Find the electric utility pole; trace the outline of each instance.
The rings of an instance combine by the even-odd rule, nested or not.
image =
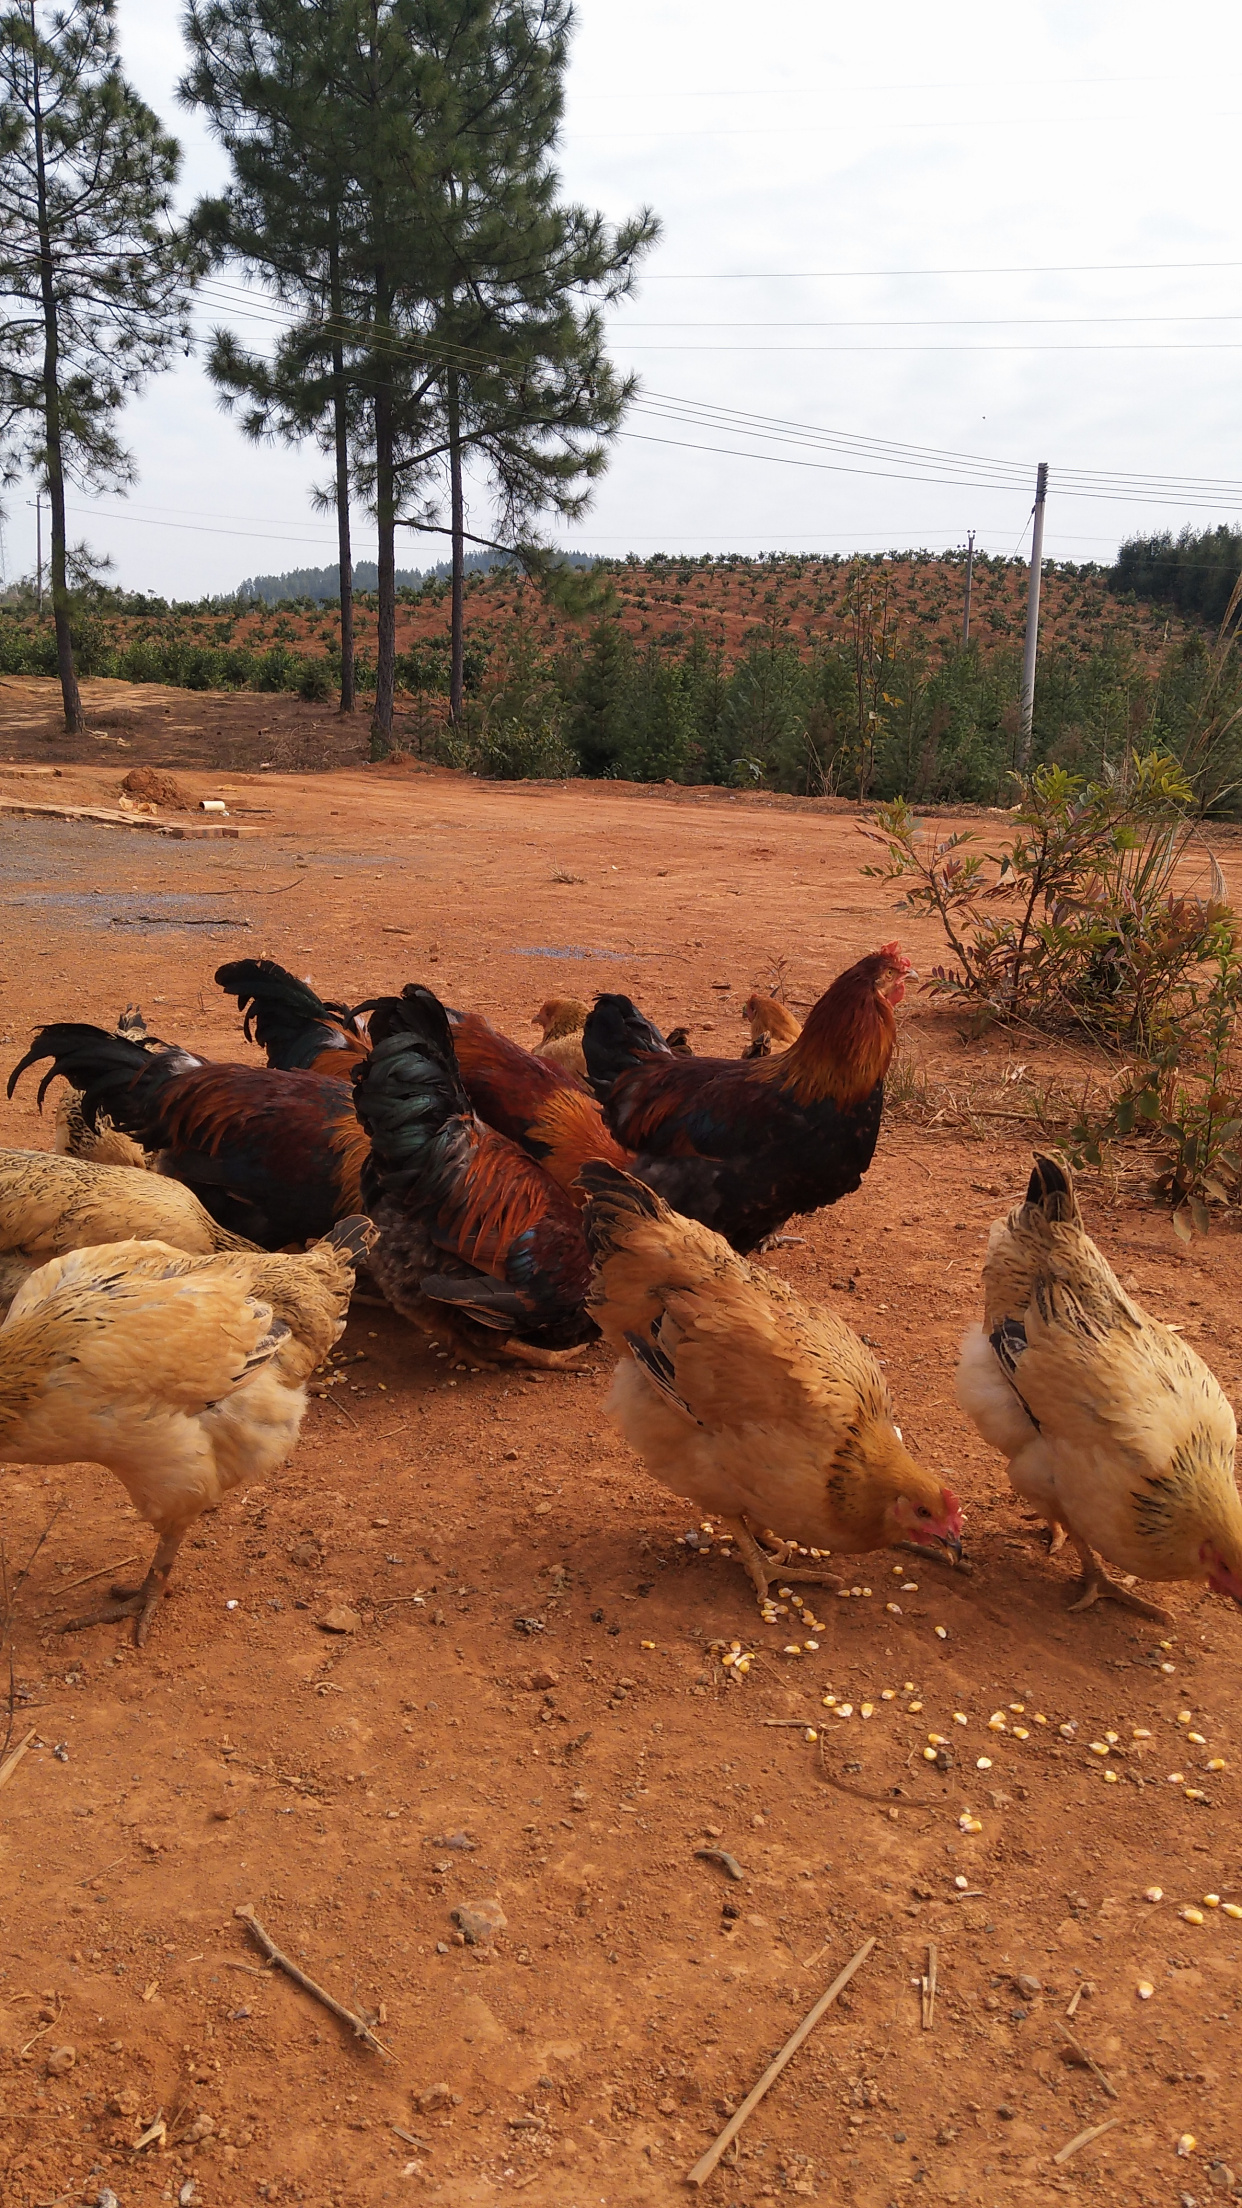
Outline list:
[[[1025,774],[1028,764],[1032,733],[1034,694],[1038,637],[1044,517],[1048,477],[1048,463],[1040,462],[1037,468],[1028,600],[1027,626],[1023,661],[1018,769]]]
[[[969,645],[973,567],[973,556],[975,533],[972,529],[968,534],[968,548],[965,581],[962,638],[963,647]]]

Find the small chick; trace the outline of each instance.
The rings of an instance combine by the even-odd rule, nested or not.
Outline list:
[[[1082,1226],[1071,1177],[1064,1165],[1037,1155],[1025,1202],[992,1226],[983,1275],[984,1319],[962,1342],[956,1397],[983,1436],[1005,1456],[1013,1489],[1041,1513],[1056,1536],[1063,1527],[1082,1564],[1082,1577],[1072,1609],[1084,1609],[1105,1596],[1162,1623],[1167,1613],[1106,1576],[1099,1558],[1148,1580],[1199,1580],[1242,1605],[1242,1506],[1234,1471],[1236,1428],[1233,1412],[1213,1374],[1185,1341],[1131,1300]]]
[[[753,992],[742,1008],[742,1018],[749,1024],[751,1041],[742,1054],[744,1058],[758,1058],[785,1051],[795,1042],[802,1032],[801,1024],[782,1002]]]
[[[532,1017],[532,1023],[542,1030],[542,1039],[533,1055],[548,1059],[577,1074],[585,1081],[588,1075],[582,1045],[582,1032],[590,1007],[580,1000],[568,998],[548,998]]]
[[[160,1539],[149,1572],[138,1586],[114,1586],[105,1605],[61,1628],[65,1631],[133,1615],[137,1644],[144,1643],[182,1541],[194,1522],[243,1479],[263,1478],[289,1456],[307,1405],[306,1381],[343,1331],[357,1262],[375,1238],[369,1221],[354,1217],[305,1254],[234,1253],[191,1257],[159,1242],[126,1241],[72,1251],[45,1264],[24,1283],[0,1329],[0,1457],[12,1464],[102,1463],[114,1472]]]
[[[579,1176],[590,1197],[583,1218],[597,1272],[588,1307],[620,1360],[607,1405],[626,1437],[666,1486],[733,1522],[738,1549],[763,1604],[774,1580],[837,1585],[826,1571],[788,1567],[797,1545],[850,1555],[902,1543],[960,1558],[962,1515],[956,1496],[915,1462],[904,1447],[882,1371],[863,1342],[832,1313],[804,1302],[785,1282],[738,1256],[721,1236],[674,1211],[647,1187],[609,1164],[591,1161]],[[775,1552],[762,1547],[756,1535],[773,1526],[781,1531]]]

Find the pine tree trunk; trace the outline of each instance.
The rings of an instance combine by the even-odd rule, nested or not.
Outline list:
[[[378,589],[376,693],[371,726],[371,758],[383,758],[391,751],[395,686],[395,497],[393,410],[390,369],[383,355],[377,360],[374,408]]]
[[[332,353],[332,391],[335,455],[335,491],[338,533],[341,673],[339,709],[342,715],[355,711],[355,683],[352,560],[349,495],[350,491],[346,385],[344,368],[343,323],[337,210],[333,207],[330,252],[330,308],[333,330]]]
[[[464,702],[464,505],[463,498],[458,375],[450,369],[447,380],[447,415],[450,462],[451,516],[451,643],[450,716],[455,723],[461,719]]]
[[[59,329],[54,288],[37,44],[34,40],[34,110],[41,289],[44,330],[43,386],[47,476],[51,529],[50,573],[59,673],[66,730],[73,735],[84,731],[84,718],[73,659],[66,563],[67,548],[59,380]]]

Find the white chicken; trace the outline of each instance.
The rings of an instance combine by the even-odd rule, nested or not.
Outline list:
[[[1242,1506],[1234,1471],[1236,1426],[1233,1412],[1212,1372],[1183,1339],[1129,1298],[1082,1225],[1071,1178],[1064,1166],[1038,1155],[1024,1203],[992,1226],[983,1275],[985,1318],[965,1336],[957,1375],[956,1398],[986,1440],[1007,1456],[1011,1485],[1047,1519],[1056,1546],[1062,1528],[1082,1562],[1082,1580],[1071,1608],[1084,1609],[1105,1596],[1163,1623],[1166,1613],[1106,1575],[1101,1558],[1128,1574],[1155,1581],[1199,1580],[1242,1605]]]

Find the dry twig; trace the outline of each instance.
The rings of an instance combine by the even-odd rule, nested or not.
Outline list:
[[[700,2188],[711,2175],[724,2152],[815,2025],[849,1982],[877,1943],[873,1935],[867,1940],[816,2003],[782,2048],[716,2140],[688,2173],[686,2183]]]
[[[56,1591],[58,1598],[102,1576],[106,1576],[138,1561],[138,1554],[132,1554],[105,1567],[101,1567],[60,1587]],[[54,1613],[50,1612],[39,1614],[38,1622],[42,1622]]]
[[[37,1728],[32,1727],[20,1743],[8,1754],[0,1765],[0,1789],[4,1786],[36,1738]]]
[[[262,1926],[250,1905],[240,1905],[234,1908],[234,1916],[244,1921],[274,1965],[280,1969],[339,2019],[348,2024],[360,2039],[387,2058],[392,2059],[391,2052],[376,2036],[362,2018],[339,2002],[305,1973],[283,1953]]]
[[[927,1970],[921,1981],[922,2003],[922,2029],[927,2030],[933,2029],[938,1978],[938,1951],[935,1943],[928,1943],[927,1953],[928,1957]]]
[[[1075,2153],[1101,2136],[1123,2120],[1121,2116],[1115,2116],[1098,2125],[1085,2129],[1058,2151],[1053,2158],[1055,2164],[1062,2165],[1070,2159]]]
[[[1077,2039],[1058,2021],[1057,2028],[1064,2043],[1063,2052],[1067,2052],[1076,2063],[1090,2071],[1108,2095],[1114,2099],[1119,2097],[1116,2089],[1103,2071]]]

